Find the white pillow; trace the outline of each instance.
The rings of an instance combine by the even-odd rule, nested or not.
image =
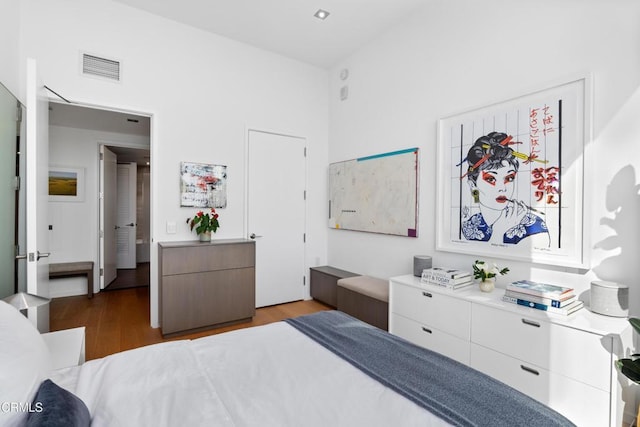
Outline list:
[[[27,412],[41,382],[50,376],[52,369],[52,359],[48,348],[39,332],[31,322],[14,307],[0,300],[0,425],[18,425],[26,421]]]

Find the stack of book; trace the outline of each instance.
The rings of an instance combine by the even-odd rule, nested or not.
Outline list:
[[[584,305],[582,301],[578,300],[573,288],[524,280],[520,280],[512,283],[507,286],[503,299],[504,301],[545,311],[558,314],[567,315],[571,314],[581,309]]]
[[[471,272],[453,269],[448,269],[436,267],[433,267],[428,269],[424,269],[422,273],[421,280],[422,283],[441,286],[454,290],[466,287],[473,283],[473,278]]]

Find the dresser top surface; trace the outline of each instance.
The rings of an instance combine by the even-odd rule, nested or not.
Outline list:
[[[162,242],[158,242],[158,246],[164,248],[192,247],[209,246],[232,244],[255,244],[255,240],[245,239],[212,239],[211,242],[201,242],[197,240],[183,241]]]
[[[568,316],[552,313],[503,301],[504,289],[498,288],[489,293],[479,291],[477,284],[458,290],[451,290],[444,287],[422,283],[420,278],[412,275],[390,277],[390,282],[399,283],[431,292],[449,296],[480,304],[505,310],[530,318],[542,319],[552,323],[566,326],[603,336],[611,334],[620,335],[629,329],[629,324],[626,318],[618,318],[601,315],[590,311],[586,303],[584,308]],[[578,299],[582,299],[582,295],[578,295]]]

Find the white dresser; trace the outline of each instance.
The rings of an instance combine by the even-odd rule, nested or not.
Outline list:
[[[579,426],[621,426],[623,419],[623,386],[627,380],[615,370],[614,361],[628,352],[632,330],[627,320],[598,315],[584,309],[568,317],[508,303],[502,301],[503,289],[497,289],[491,293],[480,292],[476,285],[456,292],[437,286],[422,284],[419,277],[409,275],[390,278],[389,331],[424,347],[441,353],[481,371],[544,403],[564,415]],[[634,412],[632,401],[627,411]]]

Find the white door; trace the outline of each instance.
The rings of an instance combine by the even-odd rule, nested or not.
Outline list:
[[[100,147],[100,268],[102,273],[100,277],[100,289],[104,289],[108,285],[117,278],[116,261],[116,224],[117,200],[116,196],[117,182],[117,155],[102,144]]]
[[[248,137],[248,167],[247,230],[250,238],[256,238],[256,308],[303,299],[304,295],[305,259],[305,185],[306,179],[305,168],[305,139],[251,130]]]
[[[36,61],[28,58],[27,63],[26,92],[26,213],[27,235],[26,243],[27,261],[27,292],[33,294],[49,298],[49,265],[48,258],[49,254],[48,207],[48,113],[49,104],[46,91],[38,76],[36,68]],[[35,308],[29,309],[28,316],[40,332],[49,332],[49,304]]]
[[[117,242],[116,246],[117,260],[116,265],[117,269],[136,269],[136,222],[137,208],[136,201],[137,167],[136,163],[117,164],[117,215],[116,236]]]

